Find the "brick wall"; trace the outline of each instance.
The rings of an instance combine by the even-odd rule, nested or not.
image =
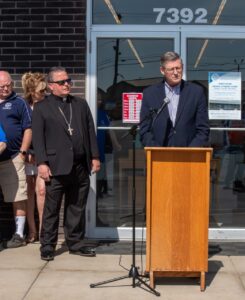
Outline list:
[[[74,84],[73,93],[84,95],[85,89],[85,66],[86,44],[86,0],[75,1],[71,0],[57,1],[53,0],[0,0],[0,69],[10,71],[15,82],[15,89],[18,93],[22,93],[20,78],[23,73],[29,71],[37,71],[47,73],[48,69],[53,66],[61,66],[66,67],[68,72],[74,80]]]

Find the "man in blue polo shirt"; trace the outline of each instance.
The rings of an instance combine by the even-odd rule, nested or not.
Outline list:
[[[0,184],[3,194],[5,202],[13,202],[13,211],[15,218],[16,230],[11,240],[7,242],[7,248],[14,248],[22,246],[26,244],[24,237],[24,228],[26,216],[27,184],[26,185],[25,166],[25,157],[31,143],[32,136],[31,123],[31,110],[25,100],[18,96],[16,94],[13,90],[13,83],[10,74],[5,71],[0,71],[0,121],[7,138],[7,147],[0,157]]]

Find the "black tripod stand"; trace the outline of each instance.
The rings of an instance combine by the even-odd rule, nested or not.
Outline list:
[[[128,134],[132,135],[133,151],[132,167],[133,171],[133,177],[132,198],[132,203],[133,201],[132,208],[132,264],[128,274],[120,277],[118,277],[104,281],[99,282],[94,284],[90,284],[91,289],[92,288],[109,283],[117,281],[128,278],[132,278],[132,287],[135,288],[136,286],[140,286],[141,283],[145,286],[152,292],[157,296],[160,296],[160,293],[158,292],[145,282],[142,278],[143,276],[139,274],[138,269],[135,264],[136,263],[135,258],[136,253],[135,252],[135,240],[136,218],[136,194],[135,173],[135,148],[137,129],[138,125],[133,125],[130,129]],[[136,280],[138,280],[138,283],[136,283]]]

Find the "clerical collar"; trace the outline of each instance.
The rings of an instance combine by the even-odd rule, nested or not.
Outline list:
[[[60,97],[56,95],[53,95],[57,101],[61,101],[63,103],[69,103],[70,101],[68,96],[66,97]]]

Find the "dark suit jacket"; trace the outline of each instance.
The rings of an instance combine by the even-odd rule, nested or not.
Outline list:
[[[44,100],[34,105],[32,125],[33,135],[33,141],[36,163],[38,164],[46,162],[50,168],[53,176],[69,174],[73,166],[74,156],[72,145],[72,141],[67,130],[67,125],[58,108],[55,104],[56,100],[52,94]],[[99,155],[93,119],[88,105],[86,101],[80,98],[69,95],[71,102],[73,114],[81,136],[83,143],[84,150],[81,148],[81,154],[85,149],[86,157],[86,163],[89,173],[91,169],[91,158],[99,158]]]
[[[208,113],[207,106],[207,101],[202,87],[196,84],[190,83],[182,80],[180,90],[180,95],[176,118],[175,126],[174,127],[170,118],[168,108],[165,107],[156,119],[152,126],[152,118],[147,118],[152,110],[156,110],[160,108],[166,96],[165,91],[164,82],[159,83],[149,87],[144,90],[141,110],[140,115],[141,124],[140,127],[140,135],[143,146],[154,146],[159,147],[163,146],[178,147],[202,147],[208,145],[209,131]],[[156,116],[153,113],[153,120]]]

